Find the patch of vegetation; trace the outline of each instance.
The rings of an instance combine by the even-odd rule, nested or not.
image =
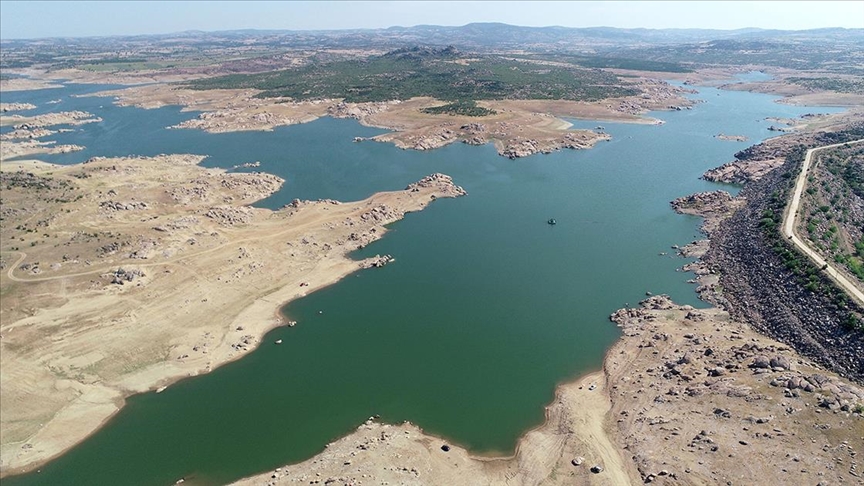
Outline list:
[[[632,47],[611,50],[609,55],[661,62],[679,63],[702,67],[713,65],[733,65],[737,66],[752,65],[773,66],[799,70],[821,70],[838,73],[861,75],[864,70],[861,66],[862,58],[861,41],[856,39],[807,41],[800,41],[796,39],[720,39],[704,42]]]
[[[576,62],[581,66],[593,68],[609,68],[629,70],[658,72],[687,73],[694,71],[677,62],[656,61],[641,59],[635,59],[608,57],[594,57],[584,59]]]
[[[813,175],[808,178],[809,187],[806,196],[803,200],[802,215],[807,218],[806,233],[812,243],[822,252],[823,256],[843,266],[860,280],[864,280],[864,221],[859,208],[864,204],[864,147],[857,145],[844,145],[819,152],[812,171]]]
[[[475,100],[463,101],[459,100],[445,105],[426,108],[420,111],[429,114],[442,114],[457,115],[475,117],[480,117],[493,115],[497,114],[497,111],[483,107],[477,106]]]
[[[858,79],[846,79],[822,77],[814,78],[791,77],[786,79],[787,81],[810,89],[817,90],[833,91],[841,93],[864,94],[864,80]]]
[[[401,49],[382,55],[360,60],[347,60],[304,66],[300,68],[255,74],[237,74],[184,83],[186,87],[202,90],[224,88],[252,88],[261,90],[260,98],[285,97],[297,100],[341,98],[348,102],[369,102],[407,99],[420,96],[427,96],[446,101],[508,99],[557,99],[593,101],[611,97],[629,96],[639,94],[639,89],[622,85],[621,80],[613,74],[596,70],[534,64],[493,56],[465,59],[452,47],[441,49],[421,48]]]
[[[600,56],[589,57],[579,56],[575,56],[568,59],[572,62],[587,68],[614,69],[657,72],[684,73],[689,73],[694,70],[678,62],[658,61],[646,59]]]
[[[658,72],[685,73],[693,72],[692,69],[680,63],[674,62],[656,61],[645,59],[614,57],[600,55],[594,56],[577,55],[565,53],[545,53],[543,54],[534,54],[514,55],[515,58],[530,61],[549,61],[574,64],[585,68],[606,69],[615,69]],[[633,77],[625,75],[621,77]]]
[[[787,239],[780,230],[784,211],[793,188],[795,179],[794,172],[790,170],[782,175],[785,182],[781,184],[781,188],[773,192],[758,224],[764,236],[766,243],[781,260],[785,268],[791,272],[798,283],[809,291],[826,295],[840,308],[848,309],[843,322],[845,326],[851,329],[864,330],[864,325],[857,314],[850,308],[848,296],[823,273],[824,267],[820,268],[813,264],[811,260],[797,250]],[[803,161],[808,147],[799,144],[786,158],[787,163],[794,162],[794,167],[798,168]]]

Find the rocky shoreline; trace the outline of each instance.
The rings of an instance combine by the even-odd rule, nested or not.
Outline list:
[[[765,215],[781,211],[786,202],[771,201],[784,193],[797,167],[796,160],[785,160],[796,148],[805,144],[811,146],[835,142],[829,132],[804,132],[759,143],[735,154],[737,160],[706,172],[703,178],[714,181],[746,184],[737,197],[733,198],[723,191],[697,194],[677,199],[671,203],[676,211],[706,217],[703,228],[711,240],[695,255],[701,259],[685,268],[696,273],[701,298],[726,310],[735,320],[748,323],[756,330],[785,344],[830,370],[861,384],[864,380],[864,333],[844,324],[854,303],[838,303],[836,298],[806,289],[773,248],[778,243],[769,240],[763,227]]]
[[[842,324],[848,311],[826,296],[808,290],[798,283],[793,273],[785,267],[783,261],[772,248],[759,224],[765,211],[769,209],[769,198],[789,180],[785,175],[794,169],[794,162],[788,162],[757,181],[750,182],[738,196],[747,202],[729,218],[721,223],[711,237],[711,244],[704,258],[704,264],[719,276],[727,311],[736,319],[749,323],[759,331],[789,345],[804,355],[841,375],[864,383],[864,333],[850,329]]]

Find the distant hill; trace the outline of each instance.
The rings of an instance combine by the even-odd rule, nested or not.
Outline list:
[[[234,49],[237,54],[261,58],[260,66],[242,65],[237,70],[259,71],[278,65],[278,60],[267,61],[264,57],[288,50],[320,51],[313,60],[323,63],[331,59],[323,50],[363,50],[386,52],[421,45],[425,51],[403,52],[402,56],[422,58],[431,54],[448,54],[436,50],[452,48],[451,54],[466,52],[517,55],[526,52],[547,57],[566,56],[584,67],[638,69],[680,72],[706,65],[764,65],[800,69],[823,69],[836,73],[858,75],[864,74],[864,29],[827,28],[808,30],[771,30],[752,28],[729,30],[694,29],[627,29],[611,27],[572,28],[559,26],[529,27],[497,23],[472,23],[461,26],[422,25],[390,28],[316,31],[261,30],[249,29],[213,32],[187,31],[172,34],[0,41],[3,48],[0,64],[3,68],[20,68],[38,64],[74,68],[76,58],[130,64],[135,60],[124,58],[106,59],[105,53],[115,51],[146,51],[154,46],[170,49],[152,57],[163,65],[168,65],[189,50]]]
[[[826,28],[807,30],[771,30],[752,28],[729,30],[699,29],[660,29],[600,27],[574,28],[556,26],[542,27],[529,27],[498,23],[472,23],[462,26],[420,25],[409,27],[396,26],[384,29],[356,29],[305,31],[248,29],[210,32],[188,31],[169,34],[80,38],[77,42],[102,42],[110,39],[123,40],[137,40],[184,39],[205,42],[221,41],[278,40],[313,44],[317,43],[407,45],[424,44],[467,48],[506,49],[527,45],[565,46],[569,44],[595,44],[599,47],[608,47],[637,44],[664,44],[701,42],[726,39],[800,40],[804,39],[864,41],[864,29]],[[4,43],[14,41],[5,38]]]

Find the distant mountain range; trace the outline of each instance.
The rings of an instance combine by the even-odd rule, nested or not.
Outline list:
[[[496,23],[473,23],[462,26],[423,25],[377,29],[335,30],[324,31],[240,30],[212,32],[188,31],[173,34],[24,40],[3,40],[0,63],[4,69],[28,67],[36,64],[71,67],[90,61],[118,63],[140,62],[151,58],[164,64],[174,59],[181,60],[191,52],[227,52],[226,49],[258,59],[257,64],[244,61],[228,71],[255,72],[276,69],[282,65],[279,56],[286,51],[315,51],[314,62],[326,62],[341,59],[339,55],[329,55],[326,51],[381,53],[416,48],[421,50],[401,52],[403,56],[423,56],[423,49],[441,50],[451,46],[458,51],[482,54],[534,55],[597,68],[610,67],[681,72],[710,65],[760,65],[802,70],[819,70],[850,75],[864,75],[864,29],[828,28],[808,30],[771,30],[752,28],[729,30],[692,29],[628,29],[609,27],[574,28],[562,27],[527,27]],[[119,56],[120,52],[134,52],[135,56]]]
[[[103,42],[107,40],[133,42],[162,41],[172,39],[190,41],[229,43],[247,41],[258,41],[307,45],[338,45],[347,44],[366,47],[376,46],[433,45],[450,45],[472,49],[512,49],[526,46],[559,49],[571,46],[588,46],[599,48],[624,46],[690,43],[729,39],[746,40],[783,40],[796,41],[807,40],[864,42],[864,29],[828,28],[808,30],[772,30],[753,28],[730,30],[698,29],[630,29],[607,27],[573,28],[556,26],[546,27],[528,27],[497,23],[472,23],[462,26],[421,25],[410,27],[396,26],[384,29],[329,30],[319,31],[259,30],[251,29],[209,32],[189,31],[168,34],[106,37],[76,38],[75,43]],[[8,39],[4,43],[29,43],[35,40],[19,41]],[[73,41],[69,37],[55,40]]]

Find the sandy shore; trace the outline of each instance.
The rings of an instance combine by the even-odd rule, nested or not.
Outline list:
[[[371,419],[347,436],[328,445],[324,452],[299,464],[286,466],[264,474],[238,481],[238,485],[309,483],[313,481],[340,484],[393,484],[416,485],[438,484],[459,485],[504,484],[577,484],[628,485],[635,471],[605,432],[610,408],[604,372],[596,372],[558,388],[555,401],[546,408],[546,422],[538,428],[528,432],[520,439],[516,453],[511,457],[490,458],[473,456],[466,450],[443,439],[424,434],[416,425],[408,423],[398,425],[382,424]],[[599,474],[591,473],[591,467],[601,465],[605,470]]]
[[[44,462],[81,441],[121,407],[125,396],[166,386],[180,378],[205,373],[256,348],[263,333],[283,323],[277,311],[286,303],[330,284],[355,271],[375,264],[378,259],[356,262],[346,254],[385,235],[385,225],[426,206],[437,197],[455,197],[464,193],[444,175],[433,175],[401,191],[380,193],[360,202],[298,201],[276,212],[249,206],[277,190],[283,182],[275,176],[258,173],[232,173],[198,166],[201,156],[173,155],[146,158],[97,158],[75,166],[58,166],[33,161],[2,164],[4,231],[0,263],[3,298],[0,307],[0,383],[2,475],[20,472]]]

